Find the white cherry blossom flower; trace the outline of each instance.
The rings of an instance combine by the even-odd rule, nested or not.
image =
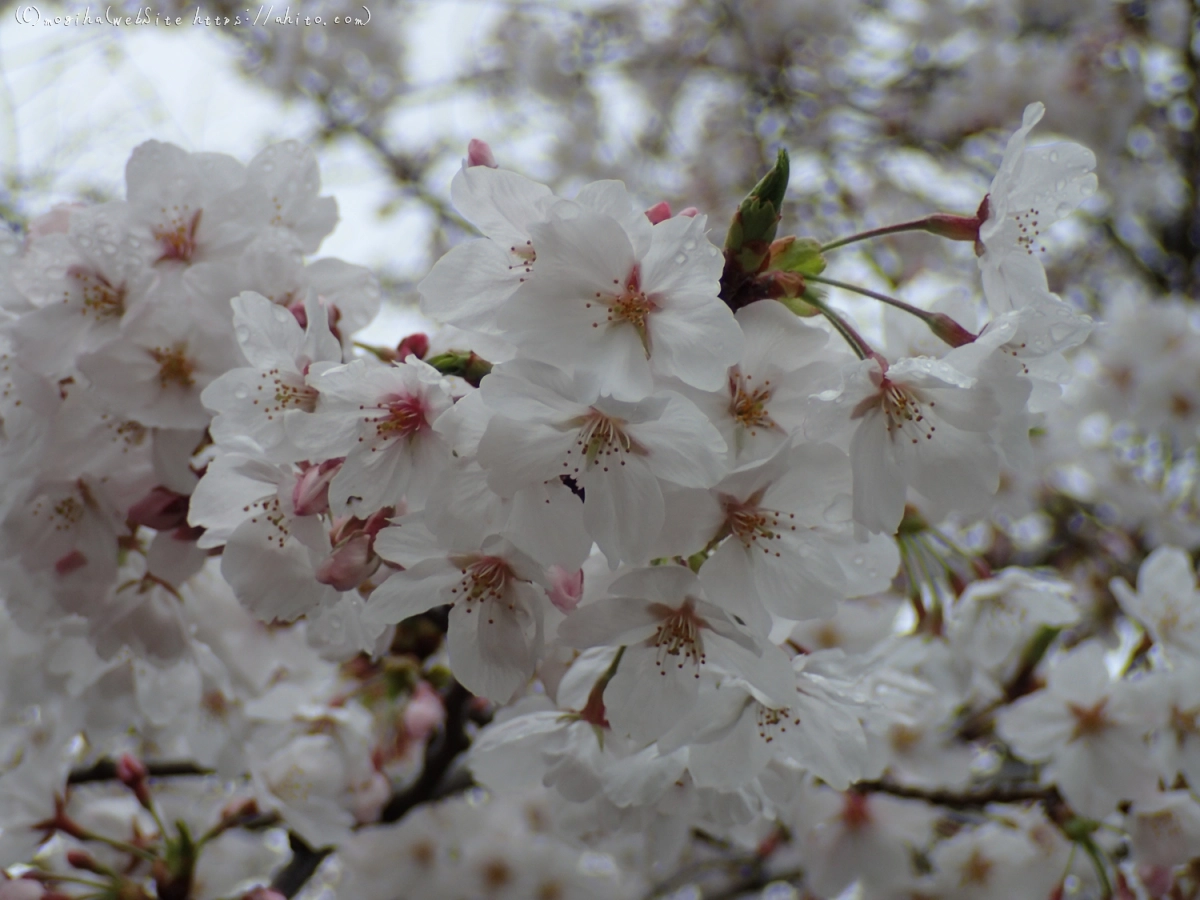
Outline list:
[[[709,600],[695,575],[685,567],[666,565],[631,571],[610,585],[611,598],[578,607],[559,627],[559,639],[578,648],[625,645],[619,667],[604,692],[605,710],[614,730],[645,742],[663,735],[698,702],[702,676],[719,673],[739,677],[768,700],[785,708],[795,697],[795,678],[783,653],[735,621],[729,613]]]
[[[384,507],[395,506],[406,498],[410,505],[422,505],[432,483],[449,456],[445,441],[432,427],[437,418],[451,406],[450,387],[445,378],[428,364],[411,357],[399,365],[383,365],[360,359],[321,372],[307,380],[319,393],[314,412],[287,421],[294,442],[313,459],[347,458],[329,488],[329,503],[335,514],[348,513],[362,517]]]
[[[1014,703],[997,715],[997,730],[1019,756],[1032,762],[1047,762],[1040,775],[1044,784],[1056,783],[1066,799],[1080,814],[1098,819],[1110,814],[1120,800],[1140,800],[1154,790],[1158,778],[1148,758],[1145,736],[1158,721],[1162,711],[1139,686],[1112,681],[1104,661],[1104,649],[1097,641],[1090,641],[1067,654],[1050,667],[1047,687]]]
[[[853,469],[853,519],[871,532],[892,534],[899,525],[910,485],[928,502],[931,517],[938,520],[950,512],[978,513],[987,507],[999,485],[999,459],[991,432],[1000,410],[987,385],[938,360],[911,357],[885,367],[878,359],[864,359],[847,370],[843,389],[819,394],[804,432],[811,439],[824,439],[853,427],[849,453]]]
[[[423,524],[419,515],[410,515],[380,532],[375,542],[376,551],[385,559],[404,568],[373,591],[366,612],[367,620],[378,625],[390,625],[439,605],[451,604],[447,641],[451,668],[466,689],[499,702],[507,702],[531,678],[542,649],[543,617],[547,601],[540,585],[544,580],[543,568],[504,539],[493,535],[478,545],[444,547]]]
[[[634,404],[602,396],[596,379],[578,372],[574,378],[544,363],[518,360],[497,367],[480,385],[484,402],[495,411],[480,442],[478,457],[494,490],[503,496],[566,475],[584,490],[583,514],[586,527],[614,567],[620,559],[634,565],[645,561],[664,520],[663,483],[706,488],[720,478],[726,448],[715,428],[696,407],[674,392],[658,392]]]
[[[341,346],[329,331],[326,313],[313,296],[306,304],[308,327],[302,330],[291,312],[254,292],[245,292],[232,299],[234,333],[250,367],[229,369],[207,386],[200,396],[204,405],[216,413],[209,428],[214,441],[232,450],[246,442],[270,459],[282,462],[302,459],[305,454],[292,444],[286,428],[287,419],[314,412],[319,392],[308,383],[308,378],[341,362]]]
[[[1189,659],[1200,662],[1200,592],[1197,588],[1196,572],[1188,553],[1175,547],[1163,546],[1153,551],[1142,564],[1138,573],[1136,593],[1122,578],[1112,579],[1111,588],[1125,613],[1142,624],[1170,660]]]
[[[723,257],[706,239],[704,218],[675,217],[652,227],[650,246],[641,250],[618,218],[583,207],[559,207],[552,219],[531,228],[539,256],[536,269],[500,312],[500,322],[522,355],[557,365],[587,371],[599,377],[602,391],[624,400],[640,400],[653,390],[652,376],[674,376],[702,390],[716,390],[725,384],[728,369],[740,356],[743,337],[728,307],[717,297]]]
[[[1002,161],[985,199],[986,217],[979,228],[980,265],[985,296],[991,309],[998,314],[1022,307],[1048,293],[1045,271],[1037,255],[1042,249],[1037,242],[1039,234],[1072,212],[1097,190],[1095,153],[1074,142],[1061,142],[1035,147],[1025,147],[1028,134],[1044,115],[1045,107],[1036,101],[1026,107],[1021,126],[1008,141]]]

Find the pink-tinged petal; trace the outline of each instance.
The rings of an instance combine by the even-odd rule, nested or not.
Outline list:
[[[664,392],[666,402],[659,417],[641,424],[631,424],[628,428],[629,435],[647,450],[646,465],[657,477],[684,487],[707,488],[716,483],[724,472],[727,447],[719,432],[696,406],[677,394]]]
[[[661,624],[661,616],[653,611],[644,600],[621,597],[596,601],[577,608],[559,626],[558,637],[569,646],[579,649],[601,646],[631,645],[649,639]]]
[[[501,703],[508,702],[532,677],[540,645],[534,638],[535,626],[525,605],[518,601],[512,610],[496,602],[485,602],[473,608],[466,604],[455,604],[451,610],[447,641],[451,668],[460,682],[473,693]]]
[[[893,454],[883,415],[880,411],[871,411],[863,419],[851,439],[850,452],[854,475],[854,487],[853,504],[855,521],[871,532],[893,534],[898,526],[903,515],[906,493],[906,483],[903,471]]]
[[[244,521],[230,537],[222,554],[221,571],[245,607],[262,621],[282,620],[291,621],[321,605],[337,602],[337,591],[316,581],[315,574],[317,560],[311,550],[292,535],[282,536],[279,528],[263,516]],[[298,520],[292,523],[294,532],[299,524],[302,531],[308,523]],[[307,536],[313,538],[324,537],[322,533]]]
[[[616,733],[629,735],[637,742],[651,741],[664,734],[689,712],[698,697],[699,686],[698,671],[681,658],[669,658],[660,665],[661,651],[653,646],[633,645],[627,647],[616,672],[603,693],[608,720]]]
[[[392,625],[433,608],[454,601],[450,589],[460,581],[459,572],[443,560],[435,560],[419,564],[406,571],[394,573],[381,585],[373,591],[364,612],[364,619],[369,623],[380,625]]]
[[[585,524],[592,538],[613,564],[618,560],[635,565],[647,561],[650,547],[662,528],[665,514],[661,489],[658,480],[638,458],[629,458],[624,465],[603,466],[599,464],[590,467],[577,477],[585,493],[583,515]]]
[[[438,260],[418,286],[421,297],[421,311],[437,321],[484,330],[490,334],[496,331],[495,316],[498,309],[520,285],[525,274],[523,270],[512,269],[511,255],[491,240],[475,240],[456,246]]]
[[[545,219],[546,211],[555,199],[550,188],[510,171],[478,166],[464,169],[456,174],[451,184],[451,197],[457,210],[505,251],[511,246],[522,247],[528,239],[530,226]]]

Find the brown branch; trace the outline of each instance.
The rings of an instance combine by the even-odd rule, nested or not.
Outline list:
[[[444,700],[446,716],[443,728],[427,745],[421,773],[414,783],[404,790],[394,795],[384,808],[380,820],[386,823],[398,821],[414,807],[445,795],[443,781],[453,762],[471,744],[465,728],[468,721],[469,707],[472,695],[457,682],[453,682],[447,691]]]
[[[1027,787],[1021,788],[990,788],[985,790],[958,792],[942,789],[924,789],[906,786],[884,781],[864,781],[851,786],[851,790],[861,793],[881,793],[901,798],[923,800],[932,804],[954,809],[975,809],[994,803],[1015,803],[1033,800],[1059,806],[1062,802],[1056,788]]]
[[[288,898],[294,897],[317,870],[326,857],[334,851],[332,847],[314,849],[298,835],[289,831],[289,842],[293,855],[291,860],[272,879],[271,888]]]
[[[202,767],[191,761],[162,761],[144,763],[150,777],[206,776],[214,774],[213,770]],[[89,767],[81,769],[73,769],[68,776],[68,784],[74,785],[117,780],[117,763],[109,759],[102,759]]]

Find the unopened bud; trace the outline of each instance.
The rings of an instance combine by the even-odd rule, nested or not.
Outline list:
[[[335,458],[307,468],[297,480],[293,488],[293,507],[296,516],[318,515],[328,510],[328,490],[331,482],[342,466],[345,458]]]
[[[406,734],[416,741],[424,741],[435,728],[441,726],[445,719],[445,707],[441,697],[428,682],[422,681],[417,684],[403,714],[403,722]]]
[[[925,321],[932,332],[941,340],[953,347],[960,347],[974,342],[978,337],[966,329],[949,316],[943,313],[932,313]]]
[[[479,139],[471,139],[468,145],[467,166],[471,167],[482,166],[490,168],[499,168],[489,144]]]
[[[361,532],[352,536],[345,543],[333,550],[316,572],[316,580],[340,591],[353,590],[374,574],[383,561],[372,549],[373,537]]]
[[[77,869],[91,872],[103,875],[108,874],[108,870],[103,866],[90,854],[85,851],[77,849],[72,849],[67,852],[66,857],[68,864]]]
[[[582,597],[584,574],[582,569],[571,571],[553,564],[547,571],[550,582],[548,596],[555,607],[564,613],[569,613],[576,608]]]
[[[679,217],[695,218],[699,213],[699,209],[693,206],[689,206],[681,210],[677,215]]]
[[[152,803],[148,782],[148,770],[143,762],[130,754],[126,753],[121,755],[116,764],[116,773],[118,780],[132,791],[139,802],[144,808],[149,809]]]
[[[669,203],[666,201],[661,201],[645,211],[646,216],[652,224],[658,224],[669,219],[672,215]]]
[[[162,486],[156,486],[144,497],[132,505],[127,512],[127,518],[131,523],[161,531],[174,529],[186,524],[189,505],[189,497]]]
[[[785,150],[780,149],[775,166],[766,174],[741,203],[727,234],[725,243],[726,259],[732,262],[744,273],[752,274],[761,270],[768,260],[770,244],[774,241],[789,177],[789,160]]]
[[[417,332],[406,337],[397,345],[396,357],[403,362],[410,354],[423,361],[429,350],[429,338],[425,333]]]

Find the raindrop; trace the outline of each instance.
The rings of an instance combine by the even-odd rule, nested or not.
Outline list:
[[[681,265],[685,264],[688,260],[688,256],[683,253],[678,253],[674,258],[675,263]]]
[[[1060,218],[1066,217],[1068,215],[1072,212],[1073,208],[1071,204],[1066,202],[1061,202],[1056,209],[1056,215]]]
[[[248,391],[244,386],[240,386],[235,389],[234,394],[237,399],[246,399],[248,396]]]
[[[293,318],[292,314],[282,306],[276,305],[273,308],[273,315],[277,322],[283,323]]]
[[[689,239],[683,245],[685,250],[693,250],[696,246],[696,241]]]
[[[250,336],[250,331],[248,327],[244,325],[238,325],[235,329],[235,337],[240,342],[245,342],[249,340]]]
[[[1049,160],[1052,162],[1057,162],[1059,158],[1059,155],[1057,151],[1052,151],[1049,155]]]
[[[1060,179],[1056,182],[1055,187],[1057,191],[1062,191],[1066,188],[1067,184],[1066,179]]]

